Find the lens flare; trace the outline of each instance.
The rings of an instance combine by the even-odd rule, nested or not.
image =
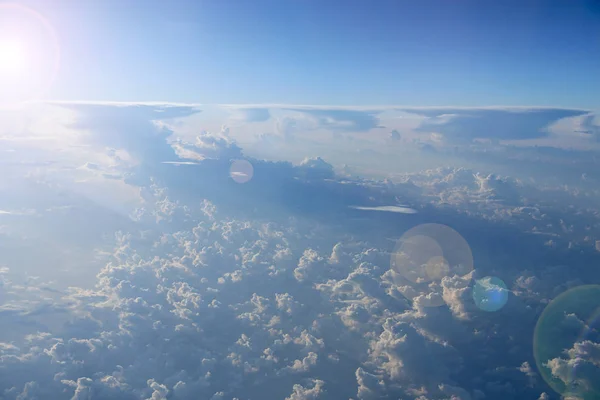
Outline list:
[[[251,180],[253,176],[254,172],[253,166],[249,161],[241,159],[242,160],[234,160],[230,167],[230,177],[237,183],[245,183]]]
[[[404,295],[412,300],[416,297],[440,298],[442,297],[432,295],[441,293],[440,283],[444,277],[451,277],[456,276],[463,277],[468,276],[473,269],[473,258],[471,250],[465,239],[455,230],[445,225],[431,223],[416,226],[404,233],[397,243],[391,255],[391,267],[395,274],[396,283],[403,288]],[[421,302],[433,306],[440,306],[444,302],[436,301]],[[411,284],[411,290],[407,290],[407,284]],[[469,279],[465,280],[465,284],[468,284]]]
[[[473,290],[473,298],[477,307],[484,311],[492,312],[500,310],[507,303],[509,292],[504,282],[500,279],[496,277],[487,277],[477,280],[476,281]]]
[[[585,285],[570,289],[556,297],[543,311],[536,325],[534,333],[534,356],[540,374],[552,389],[566,398],[575,398],[585,400],[600,399],[600,360],[597,355],[600,350],[600,285]]]

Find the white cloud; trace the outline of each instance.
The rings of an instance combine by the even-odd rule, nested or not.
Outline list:
[[[242,150],[229,138],[222,134],[211,134],[207,132],[201,132],[196,138],[195,143],[185,143],[181,141],[174,142],[173,146],[178,156],[184,159],[191,159],[200,161],[206,159],[230,159],[242,157]]]
[[[408,214],[413,214],[417,213],[417,211],[413,209],[407,207],[395,206],[386,206],[368,207],[354,206],[350,206],[350,208],[357,209],[357,210],[374,211],[379,211],[399,213]]]
[[[324,382],[319,380],[313,380],[308,387],[303,386],[298,384],[294,385],[293,392],[289,397],[286,397],[286,400],[312,400],[319,399],[324,393]]]

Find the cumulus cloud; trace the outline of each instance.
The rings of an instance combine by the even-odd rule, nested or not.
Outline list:
[[[18,348],[6,346],[2,352],[19,356],[10,358],[15,371],[36,371],[20,377],[16,372],[4,377],[9,384],[8,399],[24,393],[65,393],[70,397],[101,396],[150,399],[203,397],[208,398],[242,398],[249,393],[260,394],[262,398],[317,398],[327,395],[350,398],[412,397],[425,399],[482,398],[476,393],[485,392],[489,398],[507,398],[530,394],[539,387],[507,388],[494,382],[503,378],[491,367],[488,377],[469,363],[494,361],[521,371],[525,379],[530,372],[520,351],[502,355],[506,346],[515,345],[508,336],[522,333],[521,321],[502,326],[501,332],[491,333],[495,322],[478,317],[469,298],[468,284],[454,280],[443,283],[443,296],[447,307],[413,309],[389,294],[393,286],[381,276],[387,269],[388,256],[374,244],[376,237],[364,233],[354,245],[338,243],[339,231],[273,216],[271,223],[231,219],[218,207],[207,203],[195,211],[173,202],[165,220],[148,232],[120,237],[111,261],[99,275],[97,289],[89,292],[74,289],[69,299],[81,317],[62,335],[31,336],[31,342]],[[175,210],[190,214],[191,224],[171,216]],[[140,217],[154,221],[153,211],[146,209]],[[465,388],[464,384],[475,375],[482,381]],[[166,209],[162,201],[157,201],[158,209]],[[168,190],[156,193],[166,198]],[[490,340],[503,345],[490,345]]]
[[[330,179],[334,177],[334,171],[333,166],[325,161],[320,157],[316,157],[312,158],[307,158],[302,161],[299,166],[299,170],[303,172],[304,177],[311,179]]]
[[[580,396],[586,398],[593,394],[600,393],[600,344],[589,340],[585,340],[574,343],[573,347],[564,351],[566,358],[555,358],[548,360],[545,366],[550,369],[552,375],[562,381],[566,388],[565,393],[570,394],[574,397]]]
[[[294,386],[294,390],[292,394],[288,397],[286,397],[286,400],[310,400],[317,399],[321,398],[324,393],[324,382],[319,380],[312,380],[308,388],[298,384]]]
[[[583,117],[580,122],[580,126],[577,132],[587,135],[591,135],[595,140],[600,140],[600,124],[599,120],[598,115],[590,114]]]
[[[223,134],[212,134],[203,130],[196,138],[195,143],[186,143],[181,140],[177,140],[173,145],[173,147],[178,156],[183,159],[192,159],[200,161],[206,159],[220,159],[229,160],[243,157],[241,148],[238,147],[233,140]],[[172,163],[178,161],[170,161]]]
[[[75,111],[76,115],[70,127],[84,132],[87,136],[85,141],[89,144],[107,149],[119,149],[131,158],[131,162],[137,164],[136,176],[131,179],[145,181],[159,169],[163,161],[177,161],[178,157],[173,148],[166,139],[174,132],[165,125],[164,121],[187,117],[200,112],[199,108],[192,106],[158,105],[139,104],[129,105],[69,103],[62,106]]]

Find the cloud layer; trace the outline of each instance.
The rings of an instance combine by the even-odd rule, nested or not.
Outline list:
[[[353,176],[318,154],[297,163],[251,158],[228,130],[202,130],[192,139],[177,137],[178,120],[197,114],[194,107],[76,105],[69,123],[99,161],[82,163],[75,173],[90,179],[118,181],[140,193],[140,204],[132,214],[111,220],[105,209],[89,199],[58,194],[71,193],[77,185],[63,177],[67,166],[35,176],[30,193],[24,184],[12,185],[14,202],[1,210],[32,209],[24,218],[45,215],[28,226],[6,223],[0,232],[9,243],[23,243],[37,230],[47,229],[41,237],[57,239],[58,225],[65,227],[64,242],[36,242],[37,250],[77,248],[86,232],[90,242],[109,241],[100,251],[102,267],[90,286],[56,287],[44,278],[15,275],[19,253],[3,260],[8,266],[0,270],[3,303],[0,310],[6,328],[0,343],[0,390],[4,399],[106,399],[340,399],[407,398],[425,400],[554,398],[555,393],[545,380],[548,374],[568,381],[570,365],[597,350],[596,336],[566,344],[565,352],[536,363],[532,346],[534,326],[547,304],[565,289],[600,280],[598,269],[588,267],[600,261],[596,243],[600,238],[598,187],[548,184],[456,165],[396,174],[386,180]],[[409,280],[390,264],[399,238],[412,227],[431,222],[451,227],[465,238],[474,258],[474,270],[463,273],[450,253],[438,252],[435,246],[416,246],[425,258],[423,279]],[[369,131],[381,125],[379,111],[293,110],[314,123],[338,133]],[[502,280],[507,286],[508,303],[496,311],[482,310],[473,297],[474,283],[491,276]],[[505,129],[530,117],[529,128],[543,127],[559,114],[508,112]],[[253,165],[253,179],[238,184],[229,176],[233,159],[245,159]],[[502,118],[490,110],[476,112],[478,123],[457,136],[469,142],[481,121]],[[265,115],[249,113],[255,124],[264,123]],[[580,328],[575,317],[566,316],[566,326]],[[392,141],[406,144],[404,132]],[[471,126],[466,113],[457,120]],[[502,129],[490,128],[497,139]],[[435,110],[426,117],[441,118]],[[596,358],[586,358],[591,369]]]

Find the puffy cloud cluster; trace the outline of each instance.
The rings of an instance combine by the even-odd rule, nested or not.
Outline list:
[[[190,159],[200,161],[206,159],[223,159],[228,160],[242,157],[242,151],[223,131],[219,134],[214,134],[204,131],[196,137],[195,143],[186,143],[179,139],[172,145],[180,159]]]
[[[574,343],[573,347],[564,351],[565,358],[555,358],[548,360],[546,365],[550,370],[553,376],[559,379],[567,387],[567,393],[571,392],[575,394],[600,393],[600,344],[589,340],[585,340]]]
[[[549,245],[560,242],[561,246],[593,248],[599,234],[600,211],[594,206],[600,198],[596,190],[590,190],[562,185],[537,184],[533,182],[494,174],[482,174],[470,169],[453,167],[428,170],[412,174],[405,174],[394,177],[396,190],[403,191],[406,186],[413,186],[413,193],[419,193],[420,200],[433,206],[437,209],[457,210],[471,216],[505,223],[516,226],[521,232],[529,232],[546,237]]]
[[[207,201],[198,208],[180,211],[190,220],[176,218],[177,213],[167,212],[153,230],[118,236],[111,262],[100,272],[95,290],[72,289],[62,300],[72,316],[71,322],[55,333],[33,333],[17,346],[8,344],[2,347],[3,384],[5,398],[25,398],[32,395],[56,398],[157,398],[324,398],[370,398],[415,396],[424,399],[467,398],[474,393],[472,387],[462,388],[455,374],[465,368],[464,359],[477,353],[466,349],[481,339],[476,335],[466,335],[473,318],[456,318],[469,301],[467,296],[443,295],[449,307],[432,308],[412,306],[408,300],[395,292],[389,273],[387,253],[364,240],[349,242],[331,240],[345,236],[343,231],[290,220],[266,222],[230,219]],[[156,212],[146,208],[139,216],[140,221],[155,221]],[[523,363],[522,354],[516,353],[515,369]],[[167,196],[165,191],[157,191],[157,196]],[[171,209],[186,208],[171,204]],[[163,200],[155,202],[160,210]]]

